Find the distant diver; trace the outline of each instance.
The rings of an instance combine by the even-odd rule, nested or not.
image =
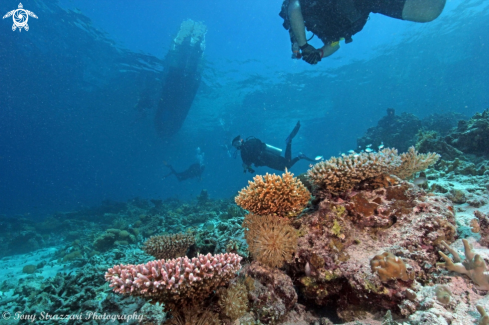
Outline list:
[[[189,168],[182,172],[176,172],[173,167],[165,162],[164,163],[166,167],[170,168],[171,172],[163,177],[163,180],[173,174],[176,176],[179,181],[182,181],[193,178],[197,178],[201,179],[202,174],[205,168],[204,161],[204,154],[198,146],[196,149],[196,158],[198,162],[191,165]]]
[[[183,181],[188,179],[197,178],[201,179],[202,174],[205,168],[205,166],[200,164],[201,163],[196,163],[192,164],[189,168],[182,172],[178,172],[170,165],[166,163],[165,162],[166,167],[170,168],[171,172],[163,177],[164,180],[166,178],[173,174],[176,176],[179,181]]]
[[[276,170],[283,171],[292,167],[297,162],[302,159],[303,159],[313,162],[323,159],[319,155],[315,160],[307,157],[301,153],[296,157],[292,159],[291,146],[292,140],[298,132],[300,127],[300,120],[286,139],[286,146],[285,157],[281,155],[282,150],[267,144],[254,137],[250,137],[244,140],[239,135],[233,139],[232,144],[237,150],[236,153],[240,150],[243,163],[244,173],[248,172],[253,173],[256,171],[252,168],[253,163],[257,167],[266,166]]]
[[[305,0],[284,0],[280,14],[284,21],[283,26],[288,30],[292,46],[293,58],[302,59],[312,65],[316,64],[323,58],[331,55],[339,49],[340,39],[348,43],[352,42],[352,36],[362,30],[368,19],[370,13],[379,13],[393,18],[416,22],[431,22],[440,15],[444,8],[446,0],[378,0],[374,1],[358,0],[333,0],[327,1]],[[324,46],[318,50],[307,42],[305,27],[322,41]]]

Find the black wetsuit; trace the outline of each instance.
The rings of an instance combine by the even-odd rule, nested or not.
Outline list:
[[[402,13],[406,0],[299,0],[304,21],[305,27],[316,35],[326,44],[338,41],[344,37],[346,44],[352,41],[351,37],[355,34],[362,30],[368,19],[370,13],[378,13],[398,19],[402,19]],[[289,0],[285,0],[282,6],[280,16],[285,19],[284,27],[289,30],[290,26],[288,18],[288,12]]]
[[[171,172],[163,177],[164,179],[172,174],[176,176],[179,181],[181,181],[193,178],[198,178],[200,179],[205,167],[204,165],[200,165],[199,163],[193,163],[189,168],[182,172],[176,172],[171,165],[165,165],[172,170],[171,171]]]
[[[243,143],[240,148],[242,161],[247,166],[245,171],[255,172],[251,168],[252,163],[257,167],[266,166],[276,170],[284,171],[287,168],[291,168],[295,163],[301,159],[300,157],[291,158],[291,142],[288,142],[285,153],[285,157],[282,156],[267,150],[266,144],[255,138],[250,138]]]

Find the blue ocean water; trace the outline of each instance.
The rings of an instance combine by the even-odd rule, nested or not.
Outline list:
[[[328,157],[354,148],[358,139],[384,115],[388,107],[422,117],[430,114],[453,111],[469,116],[486,108],[489,99],[487,59],[488,55],[489,5],[484,1],[449,1],[442,15],[433,22],[425,24],[411,23],[373,14],[364,29],[354,37],[354,43],[344,45],[336,54],[314,66],[290,58],[290,42],[279,15],[281,1],[250,1],[245,4],[223,1],[148,1],[131,3],[116,1],[93,2],[44,0],[23,2],[24,8],[33,11],[39,18],[29,18],[30,31],[12,32],[12,19],[2,19],[0,30],[0,214],[8,216],[23,214],[40,217],[57,210],[70,210],[97,204],[104,200],[126,200],[137,196],[145,198],[194,197],[206,188],[213,198],[231,198],[253,175],[243,174],[240,159],[233,159],[224,148],[238,133],[244,137],[253,135],[272,145],[283,148],[285,139],[297,121],[301,120],[302,128],[293,143],[293,151]],[[203,22],[208,26],[202,82],[182,129],[171,138],[161,139],[156,133],[153,120],[155,104],[142,109],[134,109],[141,97],[161,91],[161,74],[164,69],[163,59],[168,51],[181,23],[185,18]],[[183,170],[196,161],[197,147],[204,153],[206,168],[201,181],[194,179],[179,183],[174,177],[161,178],[169,171],[163,162],[171,163],[176,170]],[[18,7],[18,2],[1,1],[0,8],[2,15]],[[308,162],[301,161],[291,169],[296,175],[308,170]],[[256,169],[258,173],[273,172],[264,167]]]

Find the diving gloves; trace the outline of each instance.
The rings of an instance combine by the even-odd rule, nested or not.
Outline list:
[[[318,50],[310,44],[306,43],[306,44],[300,47],[303,60],[312,65],[314,65],[321,61],[322,55],[322,50]]]

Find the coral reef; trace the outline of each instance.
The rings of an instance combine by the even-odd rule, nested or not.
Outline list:
[[[204,309],[197,305],[192,306],[187,306],[178,310],[172,314],[172,318],[166,321],[163,325],[188,325],[186,324],[195,325],[220,325],[221,323],[217,314],[212,311],[208,309]]]
[[[249,250],[253,258],[266,265],[273,267],[281,267],[287,261],[291,261],[297,245],[297,233],[295,229],[289,225],[287,221],[276,216],[269,215],[265,216],[258,216],[251,213],[245,217],[243,224],[245,231],[245,237],[248,244]]]
[[[153,256],[158,259],[170,259],[185,256],[187,251],[189,247],[195,243],[195,239],[192,235],[183,233],[178,233],[180,234],[166,235],[152,236],[144,243],[143,250],[148,254]]]
[[[298,284],[302,293],[307,300],[319,305],[336,305],[338,314],[345,320],[353,320],[363,316],[367,310],[373,311],[383,309],[398,311],[397,305],[409,300],[413,279],[432,282],[438,259],[437,248],[442,240],[453,241],[456,234],[454,214],[450,209],[450,201],[445,198],[427,195],[416,186],[403,182],[397,185],[373,190],[365,190],[323,200],[319,206],[319,210],[302,218],[296,225],[302,235],[299,239],[297,252],[295,256],[297,262],[289,266],[293,275],[299,279]],[[381,278],[375,268],[370,267],[371,260],[381,252],[387,252],[390,261],[403,261],[402,265],[397,264],[386,270],[393,273]],[[412,313],[417,309],[414,307],[406,314]],[[391,281],[390,277],[401,277]],[[363,199],[357,200],[357,195]]]
[[[479,233],[481,237],[479,243],[485,247],[489,247],[489,219],[488,215],[485,214],[478,210],[475,210],[474,213],[475,217],[477,218],[477,223],[472,223],[473,227],[472,231],[475,233]]]
[[[232,284],[220,295],[218,303],[221,309],[221,313],[224,317],[229,319],[234,322],[237,319],[245,315],[247,311],[248,307],[248,291],[244,283],[237,282],[237,283]]]
[[[401,115],[396,115],[394,109],[391,108],[387,110],[387,114],[380,119],[376,127],[369,128],[364,136],[357,139],[357,146],[364,148],[368,145],[372,145],[375,148],[379,147],[382,143],[387,147],[393,147],[402,152],[406,151],[411,146],[415,145],[414,137],[423,124],[421,122],[415,115],[403,112]]]
[[[392,174],[402,179],[410,178],[414,173],[424,170],[438,160],[439,156],[434,153],[422,154],[418,154],[414,147],[410,147],[408,152],[398,155],[397,150],[387,148],[378,152],[370,153],[351,154],[338,158],[334,157],[328,160],[317,163],[308,171],[308,175],[314,184],[321,189],[329,192],[338,193],[353,189],[354,187],[367,180],[373,180],[384,175]]]
[[[251,212],[260,215],[275,214],[281,216],[294,216],[300,213],[306,206],[310,198],[310,193],[298,178],[293,177],[292,173],[286,171],[281,177],[275,174],[271,175],[267,173],[265,176],[258,175],[253,178],[253,182],[249,181],[249,186],[241,190],[235,200],[238,205]]]
[[[481,113],[477,113],[473,116],[468,121],[460,120],[456,129],[451,132],[445,137],[445,141],[450,145],[467,154],[484,155],[489,155],[489,110],[485,110]]]
[[[344,192],[351,189],[363,181],[380,175],[389,173],[401,165],[401,160],[395,149],[384,149],[378,153],[370,153],[352,154],[337,158],[333,157],[329,160],[320,162],[314,165],[308,172],[308,176],[316,186],[324,190],[335,193]]]
[[[400,155],[401,160],[401,164],[392,171],[393,174],[402,179],[406,179],[410,177],[416,173],[424,170],[430,166],[436,163],[440,157],[440,155],[431,152],[424,154],[420,154],[416,151],[414,147],[410,147],[408,151]]]
[[[292,316],[289,312],[295,311],[302,315],[301,307],[297,304],[298,296],[295,290],[291,278],[282,271],[265,267],[254,261],[245,271],[254,281],[252,290],[249,291],[250,303],[250,308],[260,322],[264,324],[277,324],[283,321],[286,323],[285,319]]]
[[[396,256],[389,252],[385,252],[382,254],[374,256],[370,262],[371,267],[371,271],[378,274],[382,282],[386,282],[390,280],[399,279],[406,281],[414,279],[414,274],[410,276],[406,270],[406,266],[402,259]]]
[[[203,255],[190,259],[186,257],[168,260],[159,260],[137,265],[116,265],[108,270],[105,275],[105,279],[109,282],[114,292],[136,296],[142,296],[150,299],[154,302],[164,303],[166,309],[174,309],[178,306],[185,306],[194,304],[208,297],[212,291],[228,282],[240,268],[241,256],[226,253],[217,255]]]

